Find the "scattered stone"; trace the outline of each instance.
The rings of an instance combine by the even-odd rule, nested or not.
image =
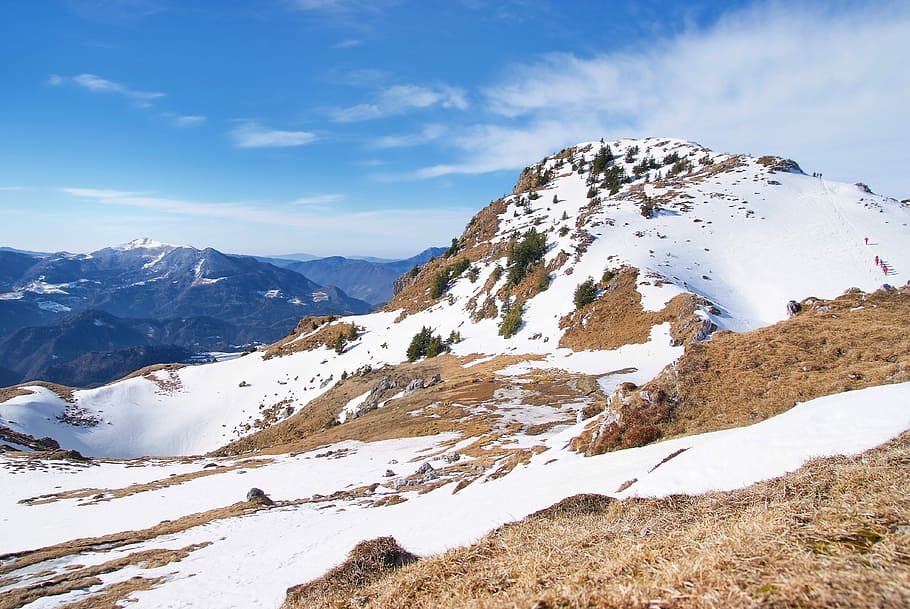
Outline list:
[[[408,384],[405,390],[405,395],[417,390],[425,387],[424,379],[420,378],[415,378]]]
[[[790,300],[786,305],[788,317],[795,315],[801,311],[802,307],[800,303],[794,300]]]
[[[428,462],[424,462],[418,469],[416,473],[420,475],[428,474],[434,471],[436,469]]]
[[[461,456],[459,453],[455,452],[456,453],[452,453],[445,455],[444,460],[448,463],[454,463],[460,460]]]
[[[395,385],[388,376],[383,376],[380,380],[379,384],[373,389],[373,393],[379,393],[394,388]]]
[[[273,505],[274,503],[260,488],[252,487],[246,495],[246,501],[256,503],[262,505]]]
[[[693,338],[694,342],[698,342],[706,340],[717,328],[717,326],[710,319],[704,318],[701,323]]]
[[[396,475],[394,471],[390,469],[387,469],[384,475],[386,477],[393,477]]]
[[[393,459],[389,461],[389,464],[393,465],[398,463],[397,459]]]
[[[429,387],[434,385],[442,381],[441,374],[436,373],[425,385],[425,387]]]
[[[243,380],[238,385],[238,387],[242,388],[250,386],[250,385],[247,381]]]

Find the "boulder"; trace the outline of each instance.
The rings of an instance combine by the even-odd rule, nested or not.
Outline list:
[[[261,489],[254,487],[246,493],[246,501],[255,503],[261,505],[273,505],[274,503]]]

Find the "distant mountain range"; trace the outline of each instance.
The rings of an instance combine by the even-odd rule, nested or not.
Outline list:
[[[447,248],[433,247],[425,250],[419,254],[407,259],[396,261],[382,261],[375,259],[356,259],[337,256],[305,261],[295,261],[285,267],[300,273],[317,283],[335,285],[349,295],[374,305],[382,305],[393,298],[393,281],[404,273],[444,253]]]

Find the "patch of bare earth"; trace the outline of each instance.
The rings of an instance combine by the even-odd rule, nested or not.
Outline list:
[[[334,348],[339,335],[347,337],[353,332],[357,332],[357,326],[350,323],[335,322],[336,317],[330,316],[323,317],[305,317],[300,321],[295,329],[285,338],[269,346],[263,354],[263,359],[269,359],[324,347],[329,348]]]
[[[303,602],[290,592],[283,609],[357,607],[374,609],[455,607],[514,608],[652,608],[857,607],[910,607],[910,434],[905,434],[887,444],[857,457],[834,457],[813,461],[791,474],[734,492],[650,499],[613,500],[602,495],[579,495],[493,532],[474,544],[379,573],[373,582],[357,587],[329,585]]]
[[[596,422],[572,442],[576,449],[592,454],[645,444],[656,439],[707,432],[755,423],[786,411],[799,402],[845,391],[910,380],[910,287],[865,294],[855,289],[832,301],[806,299],[800,314],[778,324],[746,333],[716,332],[710,341],[687,344],[684,356],[642,387],[627,384],[609,400],[608,411],[614,415],[609,422]]]
[[[612,350],[627,344],[642,344],[648,342],[652,328],[660,323],[671,322],[671,338],[680,344],[692,338],[700,327],[702,319],[694,314],[701,303],[693,294],[682,294],[675,297],[659,312],[644,311],[641,302],[641,296],[637,288],[638,268],[624,267],[606,282],[601,281],[597,287],[604,292],[593,302],[574,311],[560,320],[560,328],[565,329],[558,345],[575,351],[590,350]]]
[[[75,389],[70,387],[44,381],[31,381],[23,384],[10,387],[0,388],[0,403],[6,402],[14,397],[34,394],[27,388],[33,386],[41,386],[53,392],[59,397],[65,401],[71,403],[75,403],[74,393]]]

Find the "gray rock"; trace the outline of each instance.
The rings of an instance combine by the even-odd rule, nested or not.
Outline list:
[[[436,373],[425,385],[425,387],[429,387],[441,382],[442,379],[440,374]]]
[[[394,471],[390,469],[387,469],[384,475],[386,477],[393,477],[396,475]]]
[[[424,462],[418,469],[416,473],[420,475],[424,475],[435,471],[435,468],[428,462]]]
[[[790,300],[787,304],[787,313],[789,318],[795,315],[801,311],[802,307],[800,303],[794,300]]]
[[[703,319],[693,338],[694,341],[698,342],[706,340],[718,327],[709,319]]]
[[[246,496],[246,501],[251,502],[257,503],[261,505],[273,505],[274,503],[261,489],[254,487],[247,492]]]
[[[421,378],[415,378],[408,384],[405,390],[405,394],[411,393],[416,390],[424,388],[425,386],[424,380]]]

